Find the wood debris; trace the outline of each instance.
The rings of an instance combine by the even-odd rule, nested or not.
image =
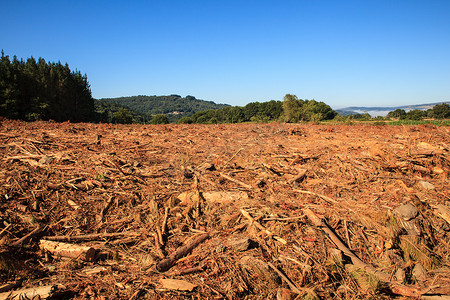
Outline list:
[[[32,298],[39,293],[41,299],[194,299],[390,299],[398,296],[404,299],[444,299],[450,296],[450,137],[448,128],[428,125],[404,126],[262,124],[196,125],[126,125],[41,122],[27,123],[18,121],[0,120],[0,299]]]

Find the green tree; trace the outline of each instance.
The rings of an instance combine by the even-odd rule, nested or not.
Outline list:
[[[15,55],[12,61],[2,52],[0,63],[0,115],[8,118],[32,121],[39,119],[45,120],[52,119],[56,121],[68,121],[76,122],[95,121],[94,106],[94,102],[86,75],[82,75],[79,71],[71,71],[67,64],[63,65],[60,62],[56,63],[46,63],[42,57],[37,60],[32,57],[26,60],[18,60]]]
[[[113,123],[126,124],[131,124],[133,121],[132,115],[130,114],[129,110],[125,108],[121,108],[121,109],[113,114]]]
[[[285,120],[287,122],[298,122],[300,119],[301,107],[301,103],[298,99],[296,95],[286,94],[283,99],[283,104],[282,104]]]
[[[153,117],[151,121],[152,124],[168,124],[169,122],[169,121],[168,117],[164,114],[158,114]]]
[[[421,120],[425,117],[426,113],[425,111],[415,109],[407,112],[406,115],[405,119],[410,120]]]
[[[441,103],[443,104],[438,104],[433,107],[431,113],[432,117],[438,119],[445,119],[450,118],[450,105],[446,103]]]
[[[387,114],[387,118],[396,119],[401,119],[399,120],[405,119],[406,115],[406,111],[402,109],[397,109],[393,111],[391,111]]]

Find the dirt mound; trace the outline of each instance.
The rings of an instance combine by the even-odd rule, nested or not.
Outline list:
[[[39,293],[42,297],[88,299],[163,299],[167,298],[256,299],[348,299],[406,297],[438,297],[450,294],[449,246],[450,242],[450,195],[448,175],[450,168],[450,137],[448,128],[429,126],[345,126],[274,124],[205,125],[135,125],[79,124],[43,122],[30,123],[2,120],[0,128],[0,283],[0,296]]]

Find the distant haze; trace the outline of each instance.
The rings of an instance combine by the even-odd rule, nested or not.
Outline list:
[[[368,107],[358,106],[346,107],[337,109],[335,108],[338,112],[358,113],[359,114],[369,113],[372,117],[381,116],[385,117],[388,113],[397,109],[403,109],[407,112],[414,109],[421,110],[425,111],[432,108],[437,104],[446,103],[450,104],[450,102],[443,101],[443,102],[430,103],[424,104],[420,104],[388,107],[384,106],[377,107],[373,106]]]

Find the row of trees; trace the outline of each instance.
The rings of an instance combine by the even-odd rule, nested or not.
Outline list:
[[[164,124],[169,122],[190,123],[230,123],[279,121],[290,122],[318,122],[324,120],[330,120],[336,117],[341,118],[331,107],[320,101],[298,99],[296,95],[287,94],[282,101],[272,100],[268,102],[252,102],[242,107],[219,104],[209,101],[199,100],[192,96],[182,97],[178,95],[162,96],[141,96],[94,100],[86,76],[77,71],[72,71],[67,64],[47,62],[41,57],[37,61],[32,57],[26,60],[18,60],[16,56],[11,60],[2,50],[0,62],[0,116],[12,119],[20,119],[30,121],[51,119],[57,121],[119,123],[143,123]],[[435,106],[427,111],[413,110],[407,112],[401,108],[389,113],[387,118],[393,119],[420,120],[426,117],[438,119],[450,118],[450,106],[445,103]],[[371,119],[368,114],[350,116],[353,119]]]
[[[11,60],[2,50],[0,64],[0,115],[12,119],[20,119],[29,121],[40,120],[70,121],[75,122],[96,121],[94,102],[86,75],[82,75],[79,71],[71,71],[67,64],[56,63],[52,62],[47,63],[43,58],[39,58],[37,61],[32,57],[26,60],[18,60],[16,56]]]
[[[432,108],[425,111],[421,110],[414,109],[407,112],[403,109],[397,109],[388,113],[387,118],[393,119],[406,120],[421,120],[425,118],[442,119],[446,119],[450,118],[450,105],[446,103],[436,105]]]
[[[232,107],[227,107],[217,110],[209,110],[196,113],[189,117],[184,117],[178,122],[183,123],[200,123],[204,124],[227,123],[258,122],[283,121],[290,122],[311,121],[316,122],[333,119],[337,114],[331,107],[324,103],[313,100],[306,100],[298,99],[296,95],[287,94],[282,101],[271,100],[267,102],[252,102],[243,107],[236,106]]]

